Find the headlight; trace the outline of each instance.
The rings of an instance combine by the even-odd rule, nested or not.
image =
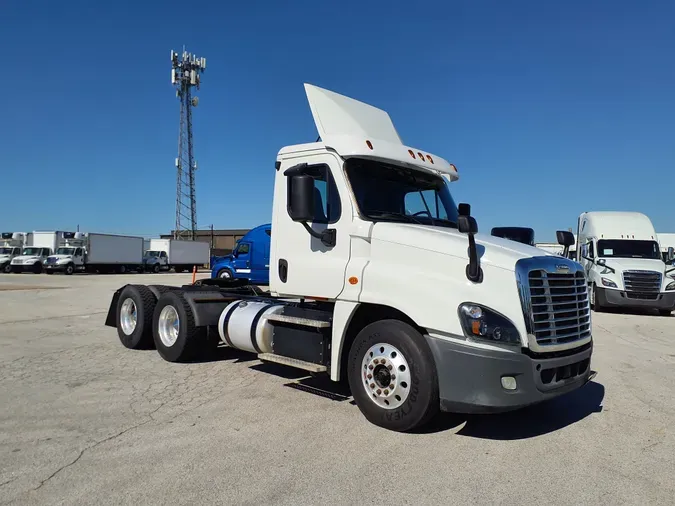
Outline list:
[[[668,284],[665,289],[668,291],[675,290],[675,281],[673,281]]]
[[[601,281],[604,286],[613,288],[617,288],[617,286],[615,282],[607,278],[603,277],[601,277]]]
[[[520,344],[520,335],[512,322],[502,315],[488,308],[475,304],[465,303],[460,305],[458,310],[460,319],[465,335],[470,338],[495,343]]]

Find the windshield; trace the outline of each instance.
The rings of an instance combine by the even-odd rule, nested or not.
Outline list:
[[[534,246],[534,232],[532,228],[512,227],[494,227],[491,232],[491,235]]]
[[[374,221],[391,221],[457,228],[458,213],[456,205],[443,178],[437,175],[415,170],[367,160],[352,159],[347,161],[345,166],[361,215]]]
[[[9,247],[3,247],[1,248],[0,249],[0,255],[11,255],[12,253],[13,248]]]
[[[159,251],[147,251],[146,254],[146,256],[151,257],[159,257],[161,252]]]
[[[59,255],[74,255],[75,249],[76,248],[62,247],[57,249],[56,254]]]
[[[598,257],[633,258],[661,259],[661,255],[658,243],[656,241],[636,240],[598,240]]]
[[[41,256],[42,254],[42,248],[36,247],[27,247],[29,248],[24,248],[23,253],[23,255],[28,256]]]

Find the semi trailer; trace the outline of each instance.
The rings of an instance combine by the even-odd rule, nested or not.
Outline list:
[[[169,239],[151,239],[149,248],[145,253],[143,260],[144,271],[145,270],[157,273],[161,270],[170,270],[173,268],[175,272],[191,271],[196,267],[210,264],[210,244],[202,241],[196,241]]]
[[[609,308],[632,308],[653,309],[664,315],[669,315],[675,308],[675,279],[673,279],[673,248],[669,247],[663,259],[655,230],[650,220],[646,215],[636,212],[603,211],[582,213],[578,218],[577,237],[577,259],[585,269],[590,292],[591,304],[596,312]]]
[[[68,275],[78,272],[110,272],[123,273],[135,270],[140,270],[142,265],[144,240],[142,237],[108,234],[71,232],[65,232],[62,239],[54,254],[49,256],[44,263],[44,269],[47,274],[62,272]]]
[[[23,247],[32,245],[32,233],[16,232],[3,232],[0,236],[0,271],[4,273],[10,273],[12,270],[11,261],[13,258],[21,255]]]
[[[153,347],[169,362],[187,361],[222,344],[256,354],[261,361],[286,365],[348,383],[356,404],[368,421],[394,431],[408,431],[425,424],[439,411],[481,413],[514,410],[571,392],[590,382],[593,344],[589,303],[584,270],[578,263],[517,242],[480,234],[469,204],[455,204],[449,186],[459,178],[456,167],[435,154],[403,144],[388,114],[384,110],[308,84],[304,85],[320,141],[281,148],[276,158],[268,292],[241,280],[207,279],[179,287],[156,285],[124,285],[114,292],[104,324],[115,328],[123,346],[133,349]]]

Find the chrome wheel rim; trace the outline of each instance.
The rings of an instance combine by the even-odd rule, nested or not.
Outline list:
[[[219,276],[222,279],[230,279],[231,275],[229,272],[230,271],[222,271]]]
[[[176,309],[171,305],[167,305],[160,311],[158,326],[158,333],[161,341],[166,347],[170,347],[174,345],[178,337],[180,326],[180,320]]]
[[[384,343],[379,343],[372,346],[366,353],[362,361],[362,383],[369,398],[382,409],[395,409],[404,404],[408,397],[411,386],[410,368],[403,354],[394,346]]]
[[[137,323],[137,308],[134,301],[130,298],[126,298],[123,303],[120,312],[120,322],[122,330],[125,335],[131,335],[134,331],[136,327]]]

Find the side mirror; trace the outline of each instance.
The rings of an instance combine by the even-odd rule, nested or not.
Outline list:
[[[477,222],[473,217],[466,215],[462,215],[460,214],[458,218],[458,229],[460,233],[469,234],[474,234],[478,232]]]
[[[574,245],[574,236],[571,232],[567,231],[557,231],[556,233],[558,244],[567,247]]]
[[[471,212],[471,208],[470,204],[466,203],[460,203],[458,206],[458,214],[461,216],[470,216]]]
[[[672,247],[668,247],[667,252],[667,258],[669,263],[672,263],[675,258],[675,249]]]
[[[305,222],[313,220],[314,216],[314,183],[311,176],[304,174],[299,174],[291,177],[290,182],[290,188],[288,206],[289,215],[294,222]]]

